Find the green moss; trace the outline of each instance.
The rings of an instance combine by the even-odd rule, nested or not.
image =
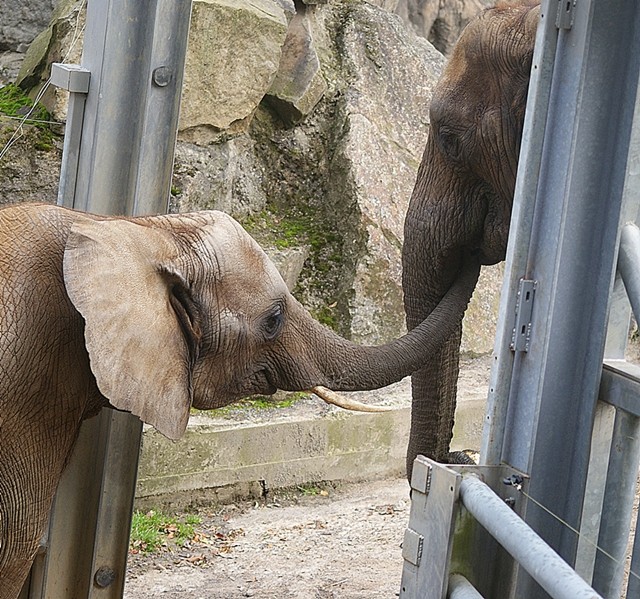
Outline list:
[[[53,147],[53,133],[48,122],[51,118],[49,112],[40,104],[34,105],[34,102],[25,93],[21,88],[14,84],[10,84],[0,88],[0,116],[14,117],[12,119],[20,119],[27,115],[33,109],[29,118],[25,120],[26,124],[33,127],[38,133],[37,138],[32,145],[36,150],[45,151],[50,151]]]
[[[223,417],[246,410],[252,410],[280,409],[290,407],[302,399],[308,398],[310,394],[303,392],[292,392],[290,393],[279,393],[274,396],[266,396],[256,395],[221,408],[208,411],[211,415]],[[191,414],[203,412],[192,407]]]
[[[21,117],[27,114],[34,106],[34,102],[16,85],[10,84],[0,88],[0,113],[8,116],[17,117]],[[47,110],[41,105],[37,105],[30,118],[27,122],[49,120],[50,116]],[[36,126],[43,126],[43,124],[35,122]]]

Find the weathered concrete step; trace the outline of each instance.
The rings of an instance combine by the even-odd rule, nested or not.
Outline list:
[[[267,489],[293,486],[322,481],[354,481],[397,476],[404,472],[410,413],[407,387],[395,408],[387,412],[371,413],[353,413],[331,408],[303,406],[276,416],[276,421],[262,419],[241,421],[193,419],[184,438],[177,442],[170,441],[151,428],[145,430],[138,478],[137,501],[140,505],[180,504],[197,503],[200,499],[228,501],[240,496],[259,496]],[[459,401],[453,445],[454,449],[479,448],[484,411],[484,399]]]

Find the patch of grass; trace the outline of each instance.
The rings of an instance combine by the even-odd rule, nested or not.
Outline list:
[[[315,485],[311,484],[306,484],[302,485],[299,485],[295,488],[304,496],[328,496],[329,492],[325,489],[323,489]]]
[[[130,547],[131,552],[148,554],[156,552],[168,546],[170,540],[178,546],[182,546],[187,542],[194,539],[196,535],[195,526],[201,524],[201,518],[196,515],[187,515],[183,520],[152,510],[148,512],[134,511],[131,530]]]

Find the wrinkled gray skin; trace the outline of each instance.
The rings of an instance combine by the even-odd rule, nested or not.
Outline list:
[[[408,329],[415,327],[434,310],[461,273],[465,255],[474,255],[484,264],[493,264],[503,260],[505,256],[529,79],[539,8],[502,3],[499,7],[485,11],[464,30],[436,87],[430,108],[431,129],[406,217],[403,253],[403,283]],[[454,419],[461,333],[461,321],[444,344],[435,359],[429,360],[426,366],[412,375],[412,411],[410,439],[407,456],[407,470],[409,477],[415,456],[421,454],[447,463]]]
[[[467,306],[479,269],[478,262],[472,263],[438,310],[410,334],[382,347],[356,347],[315,322],[288,291],[280,275],[259,246],[234,220],[218,211],[125,220],[91,216],[48,205],[18,205],[0,210],[0,497],[0,599],[16,598],[44,531],[54,492],[76,439],[81,421],[108,405],[131,412],[175,440],[185,431],[191,405],[202,410],[220,407],[250,394],[271,394],[277,389],[304,390],[320,384],[335,390],[354,390],[381,387],[406,376],[421,366],[451,332]]]

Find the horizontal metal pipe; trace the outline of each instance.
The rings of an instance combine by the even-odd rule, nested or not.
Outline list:
[[[447,598],[450,599],[484,599],[482,595],[475,588],[465,577],[459,574],[454,574],[450,577]]]
[[[640,320],[640,229],[633,223],[628,223],[623,226],[621,233],[620,248],[618,259],[618,269],[621,276],[635,316],[636,320]]]
[[[559,555],[484,483],[474,476],[464,476],[460,488],[460,497],[465,507],[487,531],[491,534],[549,595],[556,599],[602,599]]]

